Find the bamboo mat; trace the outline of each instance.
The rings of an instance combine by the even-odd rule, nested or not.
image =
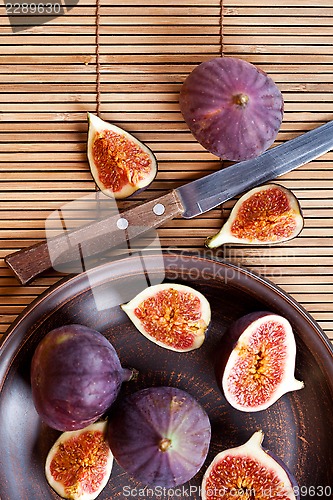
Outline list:
[[[159,162],[159,174],[149,190],[136,197],[135,202],[150,198],[221,167],[219,160],[207,152],[192,138],[179,112],[178,96],[181,84],[189,73],[198,63],[219,55],[236,56],[258,65],[274,79],[285,97],[285,115],[277,143],[287,140],[333,118],[333,0],[223,0],[195,0],[100,0],[99,11],[92,0],[80,0],[76,6],[41,26],[27,26],[22,30],[13,32],[3,4],[0,5],[0,198],[0,332],[4,332],[20,312],[39,294],[59,279],[55,272],[48,272],[28,286],[20,286],[2,260],[4,255],[44,239],[44,219],[55,209],[64,203],[95,190],[86,159],[86,111],[97,112],[96,82],[99,78],[100,116],[134,133],[153,149]],[[280,285],[308,310],[332,339],[333,335],[332,227],[333,223],[333,151],[279,179],[279,183],[291,189],[299,199],[305,216],[305,227],[300,236],[290,242],[272,247],[225,247],[224,256],[231,261],[252,269]],[[202,249],[205,238],[218,230],[235,200],[194,220],[174,220],[158,231],[164,248]],[[29,21],[21,17],[16,22],[23,25]],[[96,15],[99,19],[99,30],[96,38]],[[99,46],[97,62],[96,40]]]

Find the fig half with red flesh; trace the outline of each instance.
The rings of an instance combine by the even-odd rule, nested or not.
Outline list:
[[[156,176],[157,170],[157,164],[155,156],[148,147],[132,135],[119,127],[104,121],[92,113],[88,113],[89,126],[87,148],[87,154],[92,175],[97,185],[104,194],[119,199],[123,199],[129,197],[138,190],[142,190],[149,186]]]
[[[280,91],[272,79],[264,72],[249,62],[233,57],[218,57],[202,63],[194,69],[186,79],[181,89],[180,96],[180,108],[184,118],[193,135],[204,148],[215,155],[225,160],[239,161],[255,157],[267,149],[274,141],[280,128],[283,116],[283,98]]]
[[[285,464],[271,453],[263,449],[261,445],[264,436],[262,431],[256,431],[244,445],[223,451],[216,456],[205,473],[202,484],[202,500],[216,500],[220,499],[229,500],[233,498],[245,500],[256,499],[261,500],[273,498],[277,500],[299,500],[297,481]]]
[[[121,306],[136,327],[144,336],[158,345],[174,351],[185,352],[196,349],[201,346],[205,338],[205,333],[209,325],[211,317],[211,311],[209,302],[201,293],[189,286],[173,283],[163,283],[146,288],[128,303]]]
[[[62,433],[50,450],[46,459],[45,470],[46,477],[51,487],[63,498],[74,500],[94,500],[106,485],[110,476],[113,464],[113,457],[108,443],[107,434],[107,421],[102,421],[90,425],[83,429],[75,431],[69,431]]]
[[[205,411],[197,401],[185,391],[172,387],[153,387],[141,390],[122,400],[109,419],[109,441],[113,456],[126,472],[145,485],[165,487],[170,488],[183,484],[192,478],[199,470],[205,461],[209,447],[211,435],[211,428],[209,419]]]
[[[247,314],[235,321],[223,337],[221,349],[216,361],[216,367],[217,381],[227,400],[234,408],[246,412],[254,412],[267,409],[281,397],[288,392],[304,388],[304,383],[295,379],[294,375],[296,352],[296,343],[291,325],[287,319],[279,315],[264,311]]]
[[[303,228],[304,222],[299,202],[293,193],[289,190],[279,185],[271,183],[250,190],[239,199],[234,206],[227,221],[216,235],[209,237],[206,241],[206,246],[210,248],[215,248],[227,243],[262,245],[267,245],[280,243],[294,238],[300,233]]]

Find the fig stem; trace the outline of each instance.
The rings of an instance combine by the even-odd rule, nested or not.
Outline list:
[[[132,381],[136,381],[138,377],[139,373],[138,370],[137,370],[133,368],[123,368],[122,375],[122,380],[123,382]]]
[[[233,103],[240,106],[245,107],[247,104],[249,100],[249,98],[247,94],[239,93],[241,94],[234,95],[233,98]]]
[[[295,380],[294,378],[293,383],[290,390],[298,390],[304,388],[304,382],[302,381],[300,381],[296,379]]]
[[[261,447],[264,437],[264,434],[262,430],[258,430],[253,434],[247,442],[246,445],[257,446]]]
[[[168,450],[171,444],[171,440],[167,438],[162,438],[159,443],[159,447],[160,451],[165,452]]]
[[[228,238],[225,238],[225,235],[223,231],[222,233],[222,228],[219,232],[214,235],[207,238],[205,242],[205,247],[212,249],[216,248],[223,245],[223,244],[228,243]]]

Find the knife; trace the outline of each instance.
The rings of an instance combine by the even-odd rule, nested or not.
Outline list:
[[[116,247],[124,242],[124,237],[130,240],[154,228],[161,226],[167,221],[181,215],[184,219],[189,219],[208,211],[239,194],[282,175],[320,156],[333,148],[333,120],[282,144],[268,150],[256,158],[240,162],[175,189],[157,198],[106,218],[83,226],[67,233],[52,237],[52,247],[58,255],[71,251],[84,243],[84,256],[96,255],[102,251]],[[47,240],[5,256],[5,263],[10,267],[22,285],[28,283],[44,271],[52,267],[48,246],[51,242]]]

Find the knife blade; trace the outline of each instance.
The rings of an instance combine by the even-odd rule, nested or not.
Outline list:
[[[282,175],[320,156],[333,148],[333,120],[325,124],[271,149],[256,158],[240,162],[182,186],[162,196],[101,220],[92,223],[27,248],[22,249],[5,257],[6,264],[10,267],[21,284],[26,284],[55,264],[51,261],[49,249],[52,244],[53,254],[70,256],[77,253],[78,246],[84,245],[85,258],[123,244],[124,238],[130,241],[154,228],[161,226],[167,221],[179,215],[188,219],[208,211],[224,202],[245,191]]]
[[[200,179],[191,182],[176,189],[185,209],[182,215],[185,218],[191,218],[206,212],[237,195],[286,173],[320,156],[333,148],[333,120],[325,124],[271,149],[268,150],[256,158],[240,162],[221,171],[216,172]]]

